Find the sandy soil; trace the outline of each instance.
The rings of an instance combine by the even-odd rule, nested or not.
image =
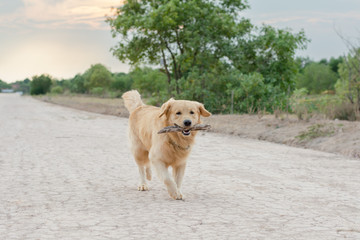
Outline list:
[[[307,121],[300,121],[294,116],[283,115],[276,118],[272,115],[212,115],[214,116],[203,120],[212,125],[212,132],[225,133],[247,138],[262,140],[304,148],[308,148],[333,153],[338,153],[351,157],[360,158],[360,122],[339,121],[328,120],[321,118],[314,118]],[[128,114],[121,99],[108,99],[78,96],[43,96],[37,98],[44,101],[93,112],[118,116],[127,118]]]
[[[38,101],[28,97],[0,94],[0,237],[5,240],[54,239],[205,239],[360,239],[360,174],[360,160],[338,155],[215,133],[201,133],[190,157],[184,180],[183,192],[187,196],[185,201],[175,201],[169,198],[163,185],[156,177],[150,184],[150,192],[137,192],[137,169],[127,146],[127,119],[76,110]]]

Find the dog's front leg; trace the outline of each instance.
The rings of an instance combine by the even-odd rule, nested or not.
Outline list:
[[[173,176],[175,180],[179,194],[180,194],[181,199],[184,199],[184,195],[182,194],[181,189],[183,178],[185,171],[186,165],[185,163],[177,166],[173,166]]]
[[[161,181],[163,181],[167,188],[170,197],[176,200],[180,200],[182,199],[181,196],[178,191],[176,184],[170,175],[168,169],[162,161],[156,161],[156,160],[152,162],[152,163],[157,173],[157,174]]]

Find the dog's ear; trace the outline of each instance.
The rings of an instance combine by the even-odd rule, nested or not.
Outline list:
[[[211,113],[205,109],[204,105],[200,103],[199,104],[199,109],[201,116],[206,117],[212,116],[211,115]]]
[[[161,106],[160,111],[159,118],[163,116],[165,113],[166,115],[169,110],[173,101],[174,101],[174,98],[171,98]]]

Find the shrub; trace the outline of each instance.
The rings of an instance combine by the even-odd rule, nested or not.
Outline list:
[[[306,99],[308,92],[308,91],[306,88],[302,88],[300,89],[296,89],[293,94],[290,101],[291,106],[292,110],[297,116],[299,120],[308,120],[309,116],[309,112],[310,113],[313,111],[309,109],[308,101],[307,103]]]
[[[120,98],[122,96],[123,92],[119,91],[107,91],[104,96],[107,98]]]
[[[276,87],[270,84],[266,84],[263,76],[259,73],[254,72],[249,74],[238,74],[229,82],[231,83],[226,84],[227,88],[226,92],[228,96],[226,97],[231,100],[231,93],[233,90],[234,94],[233,98],[234,104],[234,112],[242,113],[246,112],[249,113],[253,113],[266,110],[268,112],[272,112],[277,109],[280,110],[285,110],[286,104],[286,93],[282,92],[279,86]],[[228,104],[229,106],[232,104]]]
[[[298,88],[306,88],[310,93],[314,94],[318,94],[326,90],[333,90],[335,84],[337,80],[337,74],[331,70],[330,66],[318,63],[311,63],[306,66],[303,73],[297,75],[297,80],[296,80]]]
[[[327,115],[332,117],[331,118],[331,119],[335,119],[353,121],[360,120],[360,115],[358,110],[354,105],[349,102],[345,101],[344,101],[340,104],[338,104],[333,107],[329,109]]]
[[[48,75],[43,74],[39,76],[34,76],[30,84],[30,94],[33,95],[45,94],[50,91],[51,83],[52,85],[52,80],[50,76]]]
[[[96,88],[92,88],[90,91],[91,94],[97,96],[103,96],[105,91],[104,88],[100,87],[94,87]]]
[[[90,67],[83,75],[84,81],[84,87],[89,91],[90,91],[95,88],[108,88],[113,80],[111,73],[104,65],[100,64],[95,64]]]
[[[5,82],[0,79],[0,89],[7,89],[11,88],[11,85]]]
[[[130,74],[120,73],[114,74],[113,79],[113,80],[110,85],[110,89],[112,90],[125,92],[126,91],[131,90],[133,82],[133,79]]]
[[[52,88],[51,89],[51,93],[54,94],[62,94],[64,91],[62,87],[60,86],[56,86]]]
[[[154,70],[150,68],[137,68],[131,73],[130,74],[133,79],[133,88],[138,89],[142,94],[146,96],[153,97],[159,96],[160,92],[167,92],[168,85],[166,75],[160,71],[158,70]]]
[[[86,89],[84,85],[85,80],[83,76],[81,74],[77,74],[74,78],[70,80],[70,88],[71,92],[80,93],[85,93],[86,91]]]
[[[336,95],[307,95],[307,90],[303,88],[295,90],[290,100],[291,104],[292,111],[297,115],[300,120],[308,120],[312,115],[317,114],[322,114],[330,119],[334,119],[354,121],[360,119],[360,114],[356,107],[352,104],[346,101],[344,97]]]

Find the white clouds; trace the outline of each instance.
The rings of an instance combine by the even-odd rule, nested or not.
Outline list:
[[[30,78],[35,75],[46,73],[59,79],[64,78],[72,78],[78,73],[82,73],[89,68],[91,64],[101,63],[108,67],[112,72],[127,72],[130,67],[125,64],[120,63],[109,51],[110,47],[116,44],[116,41],[111,38],[110,32],[102,30],[90,30],[66,29],[60,30],[46,29],[46,32],[41,28],[25,34],[14,33],[12,37],[7,40],[1,42],[0,49],[0,79],[9,82]]]
[[[269,25],[276,24],[281,24],[281,25],[293,22],[297,22],[299,24],[308,24],[306,23],[315,24],[319,24],[324,23],[331,24],[335,22],[340,19],[343,21],[360,21],[360,13],[352,11],[342,12],[328,12],[306,11],[293,11],[291,12],[275,12],[271,14],[267,13],[265,14],[261,14],[257,16],[257,22],[260,23],[271,24]]]
[[[68,28],[84,27],[84,25],[90,28],[100,29],[104,27],[105,15],[110,13],[110,8],[118,6],[121,1],[117,0],[64,0],[58,1],[36,0],[23,0],[24,5],[20,7],[14,12],[3,15],[0,20],[2,26],[15,27],[18,25],[26,25],[39,28],[55,28],[59,27]]]
[[[298,55],[307,56],[315,60],[319,60],[323,58],[337,57],[347,52],[346,47],[335,31],[341,32],[345,36],[349,38],[358,38],[360,26],[360,0],[309,0],[297,1],[275,0],[271,1],[267,0],[248,0],[251,6],[250,10],[245,11],[245,17],[249,18],[255,25],[268,24],[277,28],[285,29],[292,29],[295,33],[304,29],[305,35],[312,41],[308,44],[308,48],[297,52]]]
[[[38,74],[47,73],[55,77],[72,77],[77,73],[85,71],[91,64],[102,63],[109,67],[113,71],[127,71],[129,67],[119,62],[111,53],[109,49],[116,44],[116,40],[112,39],[109,26],[104,22],[106,14],[112,14],[111,7],[116,7],[122,2],[118,0],[29,0],[13,1],[14,5],[2,8],[0,16],[0,78],[8,82],[23,79]]]

